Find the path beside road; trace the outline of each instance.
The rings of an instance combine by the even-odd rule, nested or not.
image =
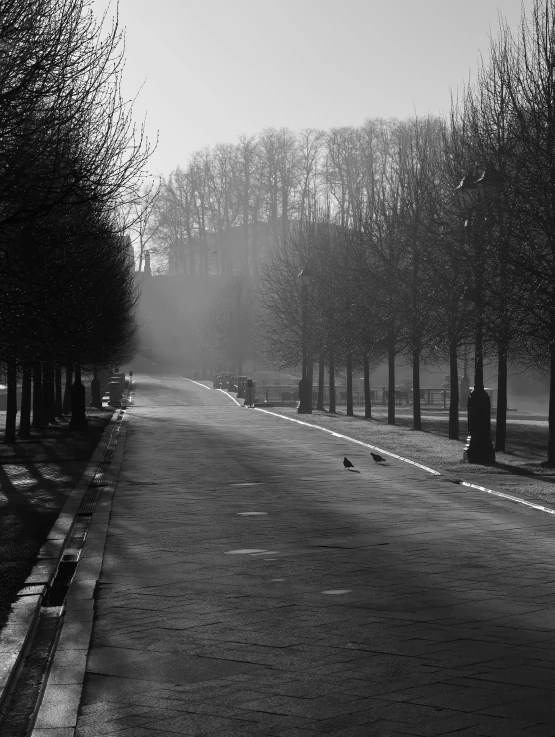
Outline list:
[[[113,499],[100,578],[95,591],[92,636],[76,729],[57,721],[36,726],[35,737],[121,735],[246,735],[380,735],[555,736],[555,611],[554,517],[457,485],[400,462],[376,466],[367,450],[342,439],[236,405],[221,392],[210,391],[184,380],[138,376],[120,476]],[[346,472],[341,462],[347,454],[360,473]]]

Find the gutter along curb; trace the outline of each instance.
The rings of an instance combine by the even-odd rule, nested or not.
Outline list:
[[[40,614],[43,599],[54,580],[66,547],[72,536],[79,508],[99,468],[120,417],[120,412],[115,410],[100,439],[82,476],[69,494],[37,557],[37,562],[17,594],[7,621],[0,634],[0,720],[4,714],[18,678],[23,663],[33,639]]]
[[[93,627],[95,589],[101,574],[113,498],[116,489],[123,460],[129,417],[123,409],[117,414],[122,415],[118,440],[106,479],[92,515],[75,574],[70,584],[65,602],[59,638],[54,649],[32,725],[31,737],[40,737],[60,733],[73,735],[76,727]]]

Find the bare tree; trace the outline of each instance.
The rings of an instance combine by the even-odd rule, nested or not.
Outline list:
[[[142,271],[145,252],[156,237],[159,226],[155,219],[158,198],[160,194],[161,183],[158,181],[143,184],[137,191],[134,199],[124,209],[122,216],[122,229],[125,228],[130,235],[136,258],[138,253],[138,271]]]

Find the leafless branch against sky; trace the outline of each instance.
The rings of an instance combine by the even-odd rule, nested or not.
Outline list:
[[[298,131],[305,128],[328,129],[336,126],[359,125],[367,118],[438,114],[449,110],[450,91],[460,88],[476,65],[480,53],[488,53],[488,32],[497,33],[499,9],[514,29],[520,20],[521,0],[428,0],[424,3],[413,0],[342,0],[281,0],[278,5],[267,0],[161,0],[155,6],[148,0],[119,0],[120,22],[127,28],[125,92],[131,99],[141,90],[134,107],[137,120],[146,115],[149,138],[154,141],[159,130],[159,145],[150,163],[153,172],[166,175],[177,165],[185,165],[191,153],[202,147],[236,140],[241,133],[252,134],[269,127],[286,127]],[[116,0],[93,0],[97,12],[115,13]],[[524,0],[523,7],[531,7],[531,0]]]

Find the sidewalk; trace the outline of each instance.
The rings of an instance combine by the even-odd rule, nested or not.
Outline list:
[[[555,735],[554,517],[449,482],[398,461],[377,467],[365,448],[298,424],[235,406],[227,396],[182,380],[162,381],[139,376],[117,483],[100,508],[89,555],[91,566],[69,591],[74,623],[62,638],[66,672],[55,666],[33,737],[189,735],[344,735],[349,737],[403,735]],[[341,462],[346,454],[360,473],[346,472]],[[83,686],[77,678],[88,650]]]

